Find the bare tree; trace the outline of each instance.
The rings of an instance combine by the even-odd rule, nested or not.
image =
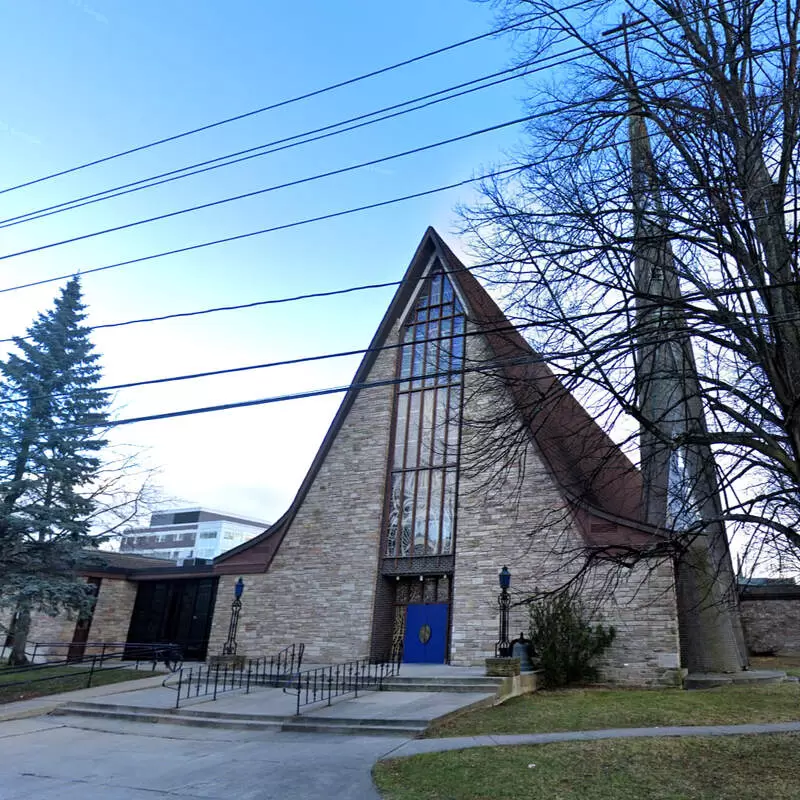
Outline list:
[[[585,57],[558,72],[551,86],[532,86],[532,106],[544,111],[533,124],[515,177],[486,183],[482,202],[464,211],[465,224],[483,260],[503,263],[485,276],[504,290],[507,308],[560,375],[635,457],[640,449],[646,520],[664,531],[678,565],[706,560],[699,570],[715,580],[694,587],[695,597],[733,579],[724,531],[747,541],[800,544],[800,331],[798,135],[800,121],[799,0],[687,0],[559,5],[535,0],[501,0],[502,13],[524,23],[519,42],[531,61],[569,42],[583,46]]]

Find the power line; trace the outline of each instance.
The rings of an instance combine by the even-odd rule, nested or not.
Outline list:
[[[0,194],[6,193],[72,173],[135,153],[219,127],[327,93],[395,70],[520,27],[530,21],[533,14],[511,24],[428,51],[393,64],[280,101],[236,115],[124,150],[8,187],[0,189]],[[582,5],[585,0],[580,0],[563,10],[568,10]]]
[[[174,249],[98,267],[81,269],[65,274],[0,289],[0,293],[4,293],[47,284],[70,278],[78,274],[90,274],[159,258],[244,239],[277,231],[373,209],[445,191],[479,181],[497,177],[531,168],[536,163],[528,163],[493,171],[483,175],[438,187],[390,199],[292,222]],[[538,116],[549,116],[577,108],[583,105],[595,103],[599,100],[612,100],[618,92],[614,91],[603,97],[577,102],[544,112],[539,112]],[[67,240],[15,253],[0,256],[0,260],[10,258],[82,239],[108,231],[102,231]],[[681,74],[652,80],[643,85],[649,87],[702,71],[701,67]],[[778,45],[758,51],[755,55],[761,55],[783,49],[788,45]],[[595,149],[603,149],[617,145],[613,142]]]
[[[5,405],[42,399],[79,396],[100,392],[105,392],[185,381],[265,369],[303,364],[335,359],[383,352],[432,343],[468,338],[473,336],[522,330],[539,325],[534,322],[518,325],[508,322],[494,328],[486,328],[454,334],[437,336],[405,342],[387,344],[376,347],[355,349],[255,364],[163,377],[110,385],[102,385],[74,393],[56,393],[36,395],[21,395],[0,400],[0,405]],[[453,269],[446,274],[453,274]]]
[[[548,112],[537,112],[525,116],[407,150],[305,177],[240,194],[223,198],[95,231],[8,254],[0,255],[0,261],[77,242],[159,221],[245,199],[351,172],[428,151],[527,122]]]
[[[445,89],[334,123],[256,146],[154,175],[104,190],[0,220],[0,228],[21,224],[154,187],[246,161],[318,141],[420,110],[424,108],[529,75],[539,69],[520,71],[522,67],[517,66]],[[368,118],[467,86],[474,86],[469,89],[373,119]],[[508,76],[477,86],[472,85],[502,75]]]
[[[187,409],[137,417],[108,421],[101,427],[108,428],[131,424],[200,414],[296,400],[354,391],[388,386],[415,381],[430,380],[462,373],[487,373],[499,367],[544,362],[543,357],[533,354],[512,359],[496,359],[476,367],[465,367],[459,370],[449,370],[418,376],[385,379],[326,388],[251,400]],[[87,424],[67,427],[54,430],[67,431],[99,427],[95,425]]]
[[[553,66],[550,62],[555,62],[560,66],[578,61],[593,52],[588,43],[579,45],[542,58],[532,68],[529,63],[512,67],[373,111],[256,146],[174,169],[52,205],[0,220],[0,228],[21,224],[172,182],[325,139],[391,119],[549,69]],[[618,42],[612,41],[604,47],[596,48],[600,52],[613,49]],[[551,47],[560,44],[571,38],[567,36],[552,42]],[[615,39],[623,38],[620,33]]]
[[[528,165],[517,165],[430,189],[377,202],[266,228],[177,248],[98,267],[75,270],[69,273],[0,289],[0,294],[47,284],[71,278],[80,275],[90,274],[183,253],[275,232],[391,205],[461,187],[472,183],[524,170]]]
[[[576,101],[484,128],[390,155],[271,186],[146,218],[11,253],[0,256],[1,261],[85,240],[193,212],[287,188],[346,173],[416,154],[512,126],[562,113],[595,104],[599,99],[609,100],[618,95],[621,90],[614,90],[603,97]],[[647,88],[679,78],[684,78],[701,70],[700,67],[681,74],[655,79],[642,85]],[[761,50],[760,54],[782,49],[783,45]]]

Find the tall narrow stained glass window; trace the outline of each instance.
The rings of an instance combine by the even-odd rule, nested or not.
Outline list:
[[[403,380],[397,385],[394,449],[391,465],[390,496],[386,557],[401,557],[452,554],[455,523],[465,323],[464,310],[448,278],[437,263],[429,275],[402,329],[404,346],[399,350],[399,377]]]

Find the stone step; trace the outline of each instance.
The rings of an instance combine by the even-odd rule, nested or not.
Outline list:
[[[746,670],[735,673],[689,673],[684,680],[684,689],[702,689],[736,685],[753,685],[781,683],[788,679],[785,672],[774,670]]]

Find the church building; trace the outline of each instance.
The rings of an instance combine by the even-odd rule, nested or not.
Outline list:
[[[681,664],[672,561],[664,556],[658,531],[643,522],[641,476],[635,467],[572,396],[433,229],[427,230],[296,496],[286,513],[262,534],[216,559],[213,570],[220,578],[208,652],[220,653],[227,635],[234,584],[242,576],[245,587],[238,632],[238,653],[267,656],[294,642],[304,642],[307,663],[333,663],[361,657],[476,666],[494,654],[498,633],[498,572],[506,565],[512,573],[512,639],[528,629],[526,597],[569,584],[580,594],[586,612],[595,621],[613,625],[618,634],[601,667],[603,680],[639,685],[675,682]]]

